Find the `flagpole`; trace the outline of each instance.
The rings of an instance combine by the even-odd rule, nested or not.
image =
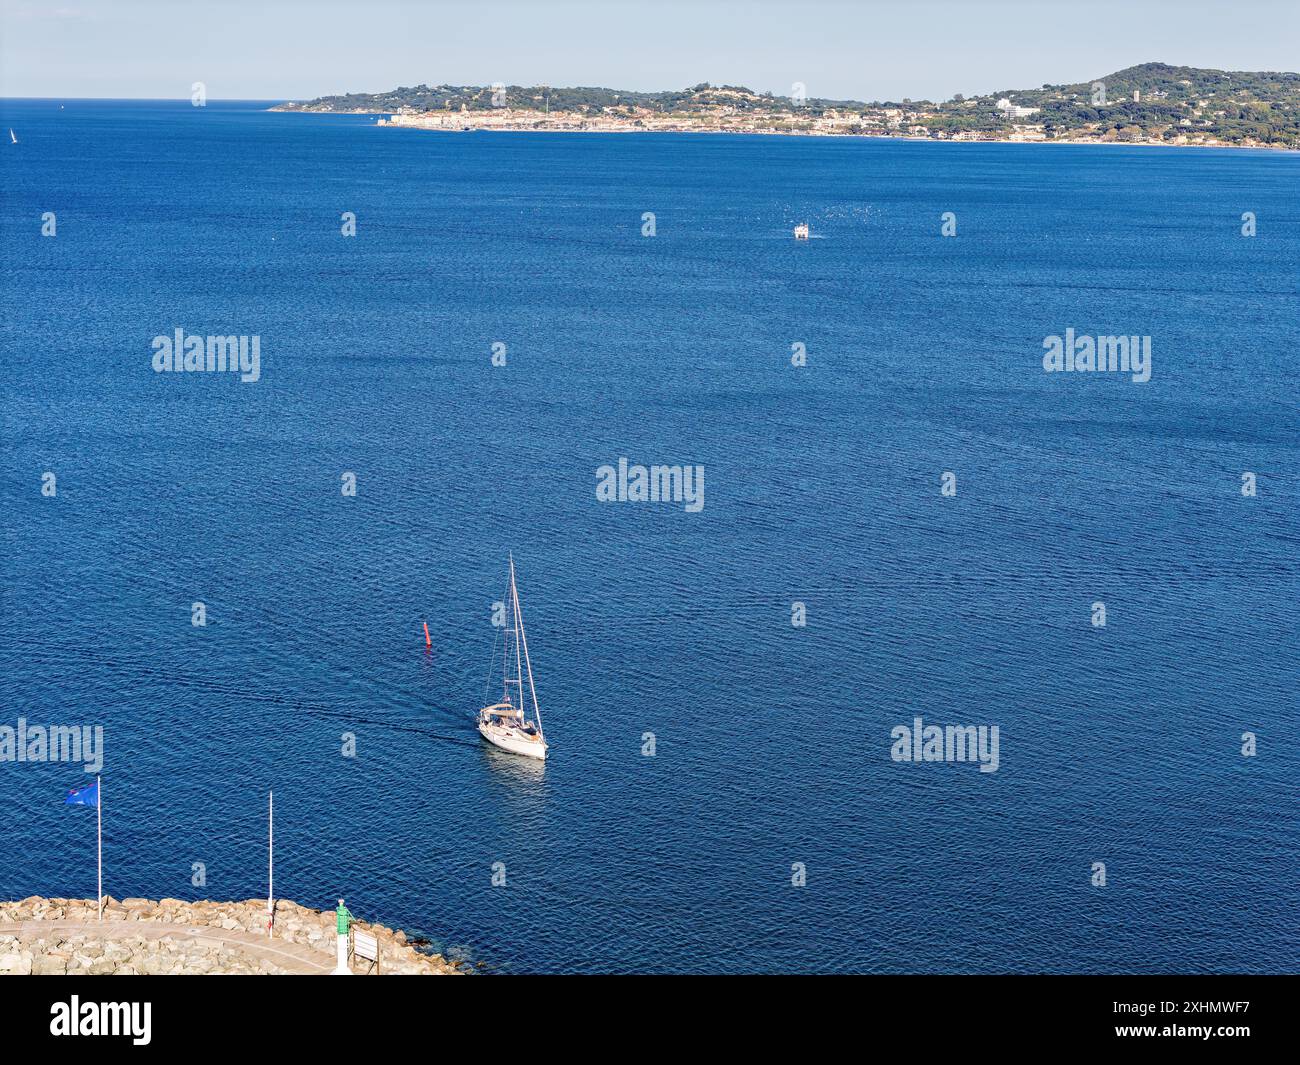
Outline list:
[[[268,938],[272,938],[273,931],[273,796],[273,790],[268,792],[268,926]]]
[[[103,900],[102,883],[102,784],[98,775],[96,787],[97,795],[97,896],[98,920],[102,922],[102,904]]]

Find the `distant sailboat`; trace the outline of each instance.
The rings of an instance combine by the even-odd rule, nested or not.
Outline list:
[[[19,143],[12,128],[10,128],[9,132],[11,139],[11,143],[15,144]]]
[[[500,702],[482,708],[478,715],[478,730],[485,740],[502,749],[515,754],[540,759],[546,759],[548,747],[543,734],[539,708],[536,697],[512,558],[510,562],[510,579],[506,607],[506,622],[503,661],[503,696]],[[528,700],[532,703],[532,718],[528,716]],[[527,677],[527,698],[524,689],[525,673]]]

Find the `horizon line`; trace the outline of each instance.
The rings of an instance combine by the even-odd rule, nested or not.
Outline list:
[[[1092,75],[1076,81],[1041,82],[1033,86],[1000,89],[982,93],[955,93],[946,98],[930,97],[908,98],[911,103],[945,103],[959,95],[970,97],[996,96],[999,92],[1037,92],[1048,86],[1055,87],[1084,84],[1139,67],[1153,65],[1212,71],[1227,74],[1271,74],[1300,78],[1300,71],[1276,69],[1238,70],[1215,67],[1198,67],[1183,63],[1171,63],[1161,60],[1147,60],[1101,75]],[[636,93],[646,95],[685,91],[701,84],[714,88],[737,88],[776,99],[793,98],[767,89],[757,89],[741,84],[715,84],[710,81],[697,81],[679,88],[633,89],[608,85],[515,84],[517,88],[590,89]],[[303,103],[335,96],[377,96],[418,85],[396,85],[391,88],[372,91],[346,90],[297,96],[207,97],[213,102],[260,102]],[[151,101],[162,102],[190,100],[190,94],[183,93],[175,97],[135,95],[125,96],[94,96],[0,95],[0,100],[24,100]],[[902,96],[896,101],[885,98],[868,99],[850,96],[824,97],[808,97],[808,99],[834,103],[883,103],[902,102]],[[496,83],[453,85],[449,82],[440,82],[435,86],[421,81],[422,86],[487,89]],[[504,82],[508,88],[514,83]]]

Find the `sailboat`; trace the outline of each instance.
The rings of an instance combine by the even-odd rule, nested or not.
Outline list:
[[[11,139],[11,143],[15,144],[19,143],[12,128],[10,128],[9,132]]]
[[[533,678],[517,589],[513,561],[511,556],[509,586],[506,605],[506,621],[502,669],[503,693],[501,701],[484,707],[478,712],[478,731],[488,742],[511,753],[538,759],[546,759],[548,746],[544,738]],[[524,687],[525,674],[527,678],[527,698]],[[532,706],[531,718],[528,712],[528,701]]]

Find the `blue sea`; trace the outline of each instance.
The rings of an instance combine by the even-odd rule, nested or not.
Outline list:
[[[1263,151],[694,135],[448,134],[377,127],[373,117],[266,113],[267,104],[6,100],[0,114],[19,142],[0,144],[4,386],[0,406],[0,725],[103,725],[104,890],[115,897],[248,898],[266,895],[266,792],[275,789],[275,895],[400,927],[490,972],[1293,972],[1300,968],[1300,768],[1297,346],[1300,342],[1300,155]],[[79,764],[0,761],[0,898],[95,894],[95,816],[61,799],[90,778]],[[542,766],[488,749],[475,732],[512,553],[551,758]],[[154,373],[152,340],[176,331],[259,337],[260,375]],[[1151,337],[1151,377],[1043,371],[1044,339],[1065,333]],[[597,468],[619,462],[703,466],[705,506],[596,499]],[[999,727],[999,766],[893,760],[891,731],[924,724]]]

